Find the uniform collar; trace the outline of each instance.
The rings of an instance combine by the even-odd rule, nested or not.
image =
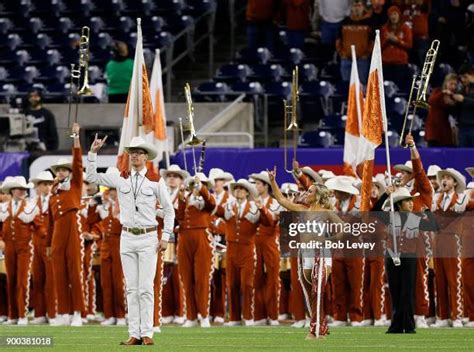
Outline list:
[[[147,172],[147,168],[145,167],[143,168],[139,171],[138,172],[132,169],[131,173],[132,177],[136,177],[136,175],[137,173],[143,177],[145,177],[145,176]]]

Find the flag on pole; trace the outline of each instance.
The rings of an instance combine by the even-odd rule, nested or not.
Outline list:
[[[375,149],[382,143],[383,133],[387,128],[387,122],[385,106],[382,66],[382,60],[380,40],[380,32],[377,30],[371,61],[367,87],[366,96],[363,112],[362,126],[360,136],[357,158],[357,164],[362,166],[361,211],[366,211],[370,210],[370,199],[372,184],[372,177],[375,153]]]
[[[169,166],[169,146],[166,131],[166,117],[163,91],[162,76],[162,72],[160,56],[160,50],[156,49],[154,62],[151,76],[150,85],[151,97],[154,114],[154,132],[150,141],[153,144],[158,148],[158,158],[154,161],[159,162],[162,158],[163,152],[165,156],[166,165]]]
[[[355,50],[355,46],[351,44],[352,58],[352,64],[348,100],[347,116],[345,132],[344,153],[343,160],[344,164],[343,169],[345,175],[356,177],[357,155],[359,141],[360,131],[362,124],[362,111],[364,100],[363,94],[361,90],[357,65],[357,60]]]
[[[119,146],[117,166],[121,172],[130,170],[128,155],[124,149],[131,141],[133,137],[139,136],[145,139],[149,139],[149,134],[153,134],[154,128],[154,116],[149,84],[144,57],[143,53],[143,49],[141,25],[141,19],[137,18],[137,39],[133,70],[127,101],[125,109]]]

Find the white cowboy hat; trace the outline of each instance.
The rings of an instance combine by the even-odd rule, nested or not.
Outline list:
[[[305,166],[301,168],[301,172],[306,175],[310,177],[313,181],[314,182],[319,183],[323,183],[323,180],[319,174],[309,166]]]
[[[403,200],[410,199],[417,197],[420,195],[418,192],[414,194],[411,194],[409,190],[405,187],[403,187],[396,190],[396,191],[392,193],[393,201],[394,204]],[[385,201],[382,207],[383,208],[387,208],[390,204],[390,197],[388,197]]]
[[[247,180],[245,179],[239,179],[238,181],[230,183],[230,188],[232,195],[234,192],[234,190],[236,186],[240,186],[246,189],[249,193],[251,197],[256,198],[258,197],[258,192],[255,186]]]
[[[437,176],[438,184],[439,182],[441,185],[441,180],[444,175],[447,175],[452,177],[457,183],[456,188],[456,192],[458,193],[462,193],[466,188],[466,181],[464,176],[458,171],[452,168],[446,168],[448,169],[438,171]]]
[[[199,172],[195,174],[197,175],[200,181],[200,182],[206,184],[207,188],[211,189],[214,185],[213,181],[208,178],[204,173],[200,172]],[[188,184],[193,181],[195,176],[189,176],[186,180],[186,185],[190,185]]]
[[[394,169],[398,171],[404,171],[409,173],[413,173],[413,167],[411,159],[404,164],[398,164],[394,166]]]
[[[283,194],[289,194],[298,192],[298,188],[297,184],[293,183],[283,183],[280,189]]]
[[[249,174],[249,178],[254,180],[258,180],[268,184],[269,186],[270,184],[270,179],[267,171],[262,171],[258,174],[254,173],[250,175]]]
[[[2,185],[2,191],[5,193],[9,193],[11,189],[17,188],[26,189],[30,189],[34,187],[33,183],[27,183],[25,178],[22,176],[17,176],[11,177],[13,176],[10,176],[6,177]]]
[[[157,149],[152,144],[148,143],[141,137],[133,137],[129,145],[124,148],[124,150],[128,153],[129,153],[131,149],[141,149],[147,152],[148,156],[148,160],[152,160],[156,158],[158,153]]]
[[[47,171],[42,171],[33,178],[30,179],[30,183],[31,182],[35,184],[42,182],[54,182],[54,178],[50,171],[45,170]]]
[[[470,176],[474,178],[474,167],[468,167],[464,169],[466,170],[465,171],[470,174]]]
[[[337,176],[331,171],[326,170],[322,169],[323,170],[319,170],[319,172],[318,172],[324,182],[325,181],[331,179]]]
[[[68,169],[72,171],[72,160],[69,158],[60,158],[57,162],[50,167],[50,168],[54,174],[56,174],[58,168],[64,168]]]
[[[437,173],[442,169],[437,165],[430,165],[427,170],[427,177],[437,177]]]
[[[473,189],[474,189],[474,181],[472,181],[468,183],[466,187],[466,189],[470,190]]]
[[[342,192],[350,194],[357,195],[359,194],[359,190],[355,187],[353,185],[353,181],[352,181],[348,178],[345,176],[337,176],[325,182],[325,185],[328,189]]]
[[[175,164],[171,164],[167,169],[161,169],[160,172],[161,177],[165,178],[171,173],[179,175],[184,180],[191,176],[190,175],[187,171],[180,168],[181,167]]]
[[[373,177],[372,180],[373,184],[380,190],[378,191],[384,192],[386,187],[385,182],[384,180],[378,179],[375,177]]]
[[[212,168],[209,173],[209,179],[213,180],[214,182],[219,179],[227,181],[233,181],[234,179],[233,175],[231,173],[223,171],[222,169],[218,168]]]

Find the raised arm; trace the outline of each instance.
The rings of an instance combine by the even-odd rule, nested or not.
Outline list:
[[[275,179],[276,173],[276,166],[275,166],[273,171],[271,171],[267,170],[270,179],[270,183],[272,188],[273,194],[278,203],[285,208],[290,211],[306,211],[307,209],[305,206],[298,204],[293,203],[283,196],[277,184]]]
[[[107,175],[104,173],[97,173],[97,165],[96,163],[98,150],[103,146],[107,138],[107,136],[103,139],[98,139],[97,133],[92,144],[87,158],[86,175],[86,181],[92,183],[114,188],[118,188],[120,177],[119,175]]]

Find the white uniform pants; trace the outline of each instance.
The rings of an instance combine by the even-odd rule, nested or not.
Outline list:
[[[127,232],[123,231],[121,235],[120,250],[122,265],[125,278],[128,309],[128,317],[129,337],[133,337],[138,339],[145,336],[152,338],[153,334],[154,294],[154,279],[156,271],[157,257],[158,239],[156,231],[139,235],[134,235]]]

